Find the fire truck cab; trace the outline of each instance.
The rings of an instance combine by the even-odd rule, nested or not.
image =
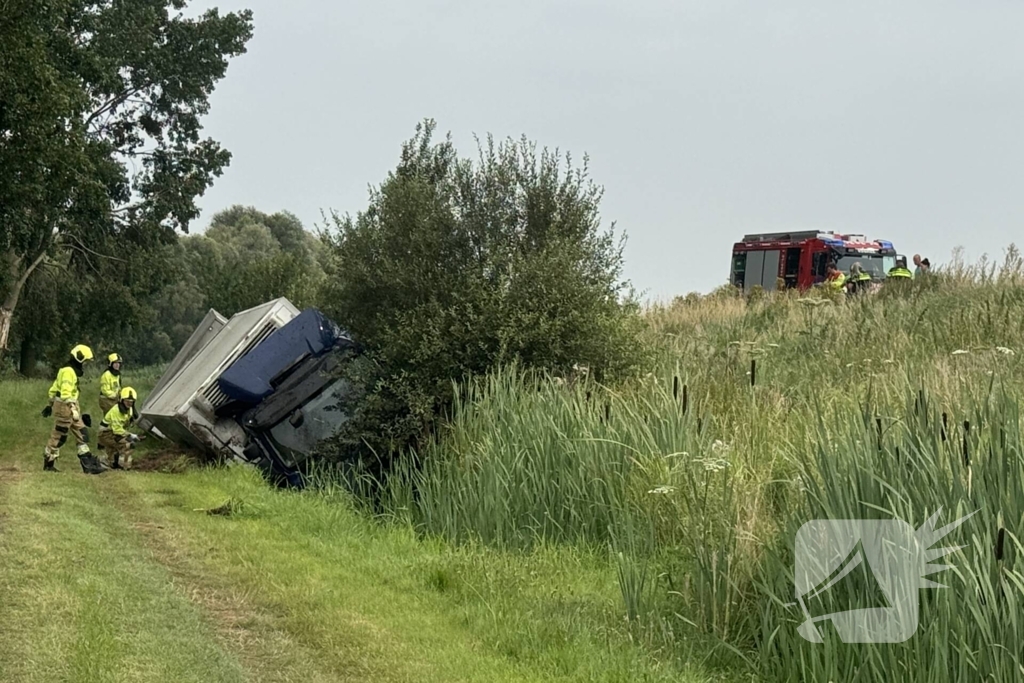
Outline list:
[[[850,266],[858,261],[875,282],[885,279],[889,270],[895,265],[897,253],[891,242],[883,240],[868,240],[864,235],[848,235],[818,231],[748,234],[733,247],[730,283],[748,293],[756,285],[767,291],[783,288],[797,288],[803,291],[826,280],[828,264],[835,263],[841,272],[849,274]]]

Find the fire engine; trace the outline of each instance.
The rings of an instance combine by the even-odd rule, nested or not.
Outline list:
[[[842,234],[818,231],[747,234],[733,248],[730,280],[732,284],[746,292],[758,285],[768,291],[783,288],[797,288],[803,291],[826,280],[828,264],[833,263],[843,272],[849,274],[851,264],[859,262],[864,272],[869,274],[875,282],[885,279],[889,270],[895,265],[897,254],[892,242],[884,240],[868,240],[864,235]]]

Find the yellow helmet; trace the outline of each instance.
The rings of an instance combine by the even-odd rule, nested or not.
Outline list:
[[[82,363],[92,360],[94,356],[92,351],[88,346],[80,344],[74,347],[71,351],[71,356],[79,362]]]
[[[137,392],[131,387],[123,387],[120,392],[120,400],[130,400],[137,401]]]
[[[108,364],[112,364],[116,362],[123,362],[121,357],[116,353],[111,353],[108,357]]]

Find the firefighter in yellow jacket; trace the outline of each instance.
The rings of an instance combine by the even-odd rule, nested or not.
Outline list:
[[[119,391],[119,401],[105,414],[100,427],[98,441],[111,456],[113,469],[130,469],[132,462],[131,447],[140,438],[127,430],[133,424],[137,415],[134,408],[137,397],[136,391],[130,387],[125,387]]]
[[[111,353],[108,357],[108,369],[101,375],[100,382],[100,391],[99,404],[101,412],[101,416],[105,416],[118,402],[121,388],[120,379],[120,375],[122,364],[122,358],[116,353]]]
[[[84,472],[91,474],[103,473],[107,468],[92,455],[88,443],[88,428],[91,423],[89,415],[81,413],[79,401],[79,382],[84,370],[84,364],[94,359],[90,347],[83,345],[76,345],[71,351],[69,363],[58,371],[56,378],[49,391],[49,403],[42,413],[43,417],[55,416],[55,424],[49,440],[44,450],[44,470],[56,471],[55,462],[70,432],[76,441],[79,460]]]

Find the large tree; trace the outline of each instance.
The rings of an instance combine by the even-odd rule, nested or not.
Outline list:
[[[285,296],[299,307],[315,305],[324,274],[321,264],[325,247],[314,235],[304,229],[300,220],[290,212],[265,213],[254,208],[235,205],[216,214],[204,234],[186,237],[183,241],[191,268],[208,305],[227,316],[277,297]]]
[[[0,0],[0,261],[0,354],[6,349],[13,317],[26,282],[48,257],[99,258],[110,256],[95,248],[113,237],[149,246],[170,240],[199,214],[195,202],[229,162],[230,156],[215,140],[201,138],[200,118],[207,112],[214,85],[225,76],[229,58],[242,54],[252,34],[251,12],[221,14],[215,9],[193,18],[183,15],[186,0]]]
[[[621,280],[622,248],[611,230],[602,230],[599,212],[601,190],[588,179],[586,162],[581,168],[524,140],[496,144],[490,139],[475,162],[460,158],[450,140],[433,141],[434,121],[426,121],[402,150],[398,167],[371,196],[369,207],[355,217],[336,217],[336,229],[324,235],[333,246],[329,267],[330,291],[324,298],[329,314],[356,336],[366,353],[347,369],[350,380],[365,393],[357,411],[335,439],[336,454],[344,460],[390,459],[428,434],[453,402],[453,382],[482,375],[503,364],[517,362],[529,367],[570,374],[575,366],[587,366],[599,380],[629,374],[643,364],[639,316],[627,282]]]

